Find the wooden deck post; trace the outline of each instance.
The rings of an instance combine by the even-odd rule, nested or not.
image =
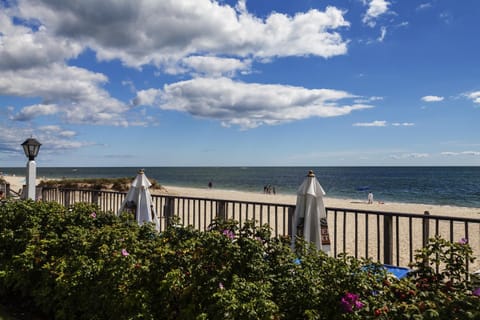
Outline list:
[[[171,226],[173,222],[172,219],[174,215],[174,198],[170,197],[169,196],[166,200],[164,208],[164,214],[166,219],[167,225],[167,227]]]
[[[227,213],[226,206],[226,202],[224,201],[219,200],[218,202],[217,200],[217,210],[216,215],[217,219],[224,221],[227,219]]]
[[[288,234],[290,237],[291,238],[293,236],[292,229],[295,222],[294,223],[294,219],[295,207],[289,207],[288,210]]]
[[[426,247],[428,243],[430,237],[429,232],[429,225],[430,219],[427,217],[430,215],[429,211],[425,211],[424,213],[424,217],[422,223],[423,230],[422,231],[422,243],[423,247]]]
[[[70,206],[70,191],[68,190],[64,190],[64,206],[66,207]]]
[[[92,192],[92,200],[91,200],[93,204],[97,204],[98,206],[99,194],[100,196],[100,191],[96,190],[95,190],[93,191]]]
[[[391,215],[385,215],[384,218],[384,264],[392,264],[393,258],[393,220]]]

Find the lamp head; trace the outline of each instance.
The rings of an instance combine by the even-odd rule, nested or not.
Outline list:
[[[34,160],[35,158],[38,154],[41,144],[36,139],[32,138],[29,138],[22,143],[22,146],[24,150],[25,154],[28,158],[30,160]]]

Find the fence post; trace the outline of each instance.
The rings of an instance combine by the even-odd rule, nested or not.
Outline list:
[[[219,200],[218,202],[217,200],[217,214],[216,212],[217,219],[224,221],[227,219],[226,202],[224,201]]]
[[[174,215],[174,198],[167,197],[166,200],[165,206],[164,213],[166,219],[167,227],[169,227],[171,226],[173,222],[172,219]]]
[[[66,207],[70,206],[70,190],[64,190],[65,200],[64,206]]]
[[[98,198],[99,200],[100,191],[94,190],[92,193],[92,200],[91,200],[93,204],[97,204],[98,206]]]
[[[384,264],[392,264],[393,258],[393,220],[391,215],[385,215],[384,218]]]
[[[295,222],[294,223],[294,219],[295,207],[289,207],[288,210],[288,234],[290,238],[293,237],[292,229]]]
[[[425,211],[424,213],[424,217],[422,223],[423,228],[422,237],[422,241],[423,247],[426,247],[428,243],[430,237],[429,234],[429,229],[430,219],[428,218],[430,214],[429,211]]]
[[[48,189],[42,188],[41,192],[41,196],[43,201],[50,201],[50,199],[48,199],[48,195],[49,191]]]

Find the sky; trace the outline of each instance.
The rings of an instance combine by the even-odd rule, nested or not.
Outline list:
[[[385,0],[216,0],[0,0],[0,167],[22,167],[27,161],[20,144],[31,136],[43,143],[36,161],[39,167],[156,166],[403,166],[480,165],[480,36],[480,0],[431,0],[417,1]]]

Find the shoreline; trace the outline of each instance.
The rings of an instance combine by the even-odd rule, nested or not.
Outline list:
[[[265,187],[271,186],[276,188],[277,194],[282,193],[294,196],[306,173],[311,169],[315,171],[321,184],[327,192],[327,197],[337,198],[347,200],[353,199],[361,202],[367,199],[368,192],[373,192],[375,201],[407,203],[427,205],[447,205],[474,208],[480,208],[480,200],[477,187],[480,183],[480,166],[471,168],[465,167],[456,167],[452,169],[440,169],[432,165],[420,170],[416,167],[320,167],[284,166],[276,167],[145,167],[148,178],[156,180],[160,185],[207,189],[208,182],[212,182],[214,188],[238,190],[244,192],[263,193]],[[120,178],[133,179],[138,169],[131,167],[38,167],[37,177],[47,179],[85,179]],[[25,168],[4,168],[5,175],[13,175],[22,176],[26,174]]]

